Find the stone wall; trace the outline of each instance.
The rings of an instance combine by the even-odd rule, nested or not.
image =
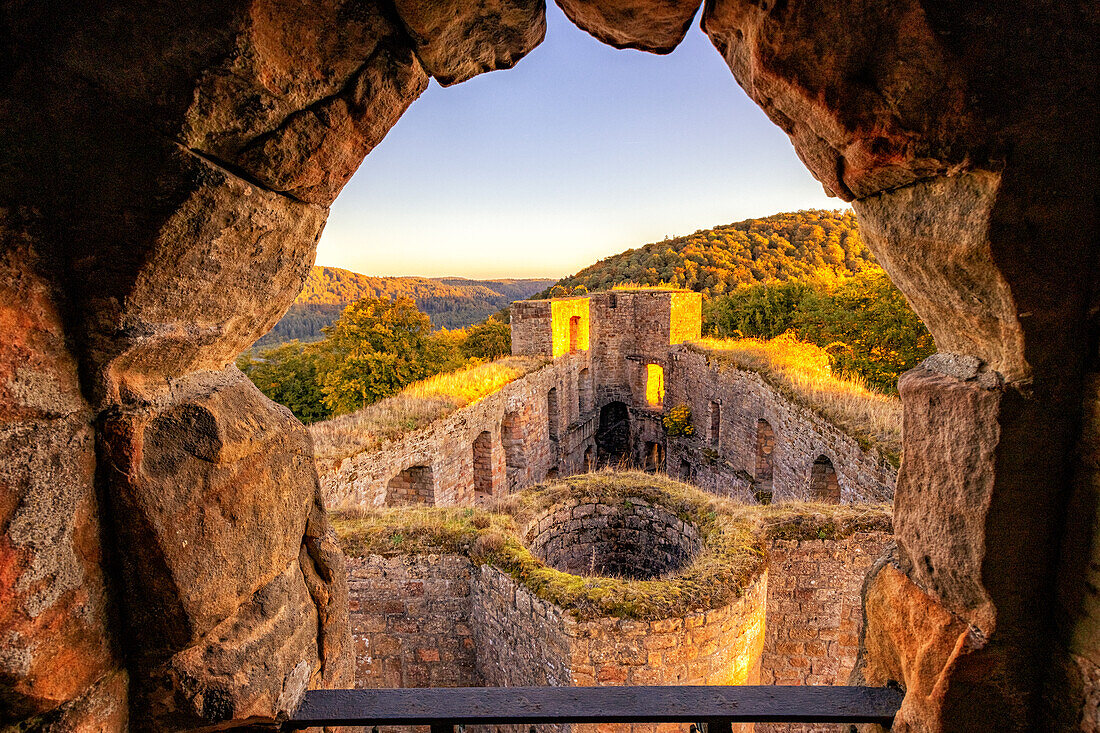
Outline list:
[[[377,451],[364,452],[339,461],[319,460],[322,488],[329,506],[340,508],[426,501],[432,495],[436,505],[466,505],[525,488],[553,476],[564,477],[609,462],[621,467],[664,471],[711,491],[749,501],[772,495],[776,500],[811,498],[815,475],[830,475],[821,461],[831,463],[842,502],[890,501],[897,472],[877,449],[863,449],[858,442],[810,410],[793,403],[753,372],[710,368],[706,356],[679,343],[700,336],[700,300],[696,292],[655,290],[601,292],[585,298],[515,302],[512,319],[514,354],[556,356],[549,365],[456,412]],[[625,462],[598,452],[600,411],[615,401],[625,405],[628,418]],[[661,417],[667,407],[690,403],[695,423],[695,437],[667,440]],[[652,364],[662,368],[666,397],[657,405],[647,400],[647,376]],[[404,488],[402,473],[413,467],[432,478],[431,492],[425,487],[387,493],[387,485]],[[766,464],[759,461],[760,419],[772,430]],[[577,353],[568,353],[571,321],[576,318]]]
[[[365,451],[339,461],[318,460],[322,491],[329,507],[346,508],[385,505],[389,483],[413,465],[431,469],[435,506],[473,504],[477,493],[488,499],[544,480],[551,469],[563,476],[583,471],[585,450],[594,446],[594,412],[581,413],[578,383],[582,371],[590,366],[586,352],[556,358],[551,364],[516,380],[480,400],[375,451]],[[557,440],[551,440],[547,396],[552,388],[557,390]],[[475,478],[475,455],[486,472],[481,470]]]
[[[845,539],[774,540],[769,543],[769,582],[765,638],[762,659],[761,683],[781,685],[845,685],[856,663],[862,622],[861,586],[866,573],[892,542],[892,536],[884,532],[858,533]],[[757,724],[759,733],[846,733],[848,726],[817,724],[796,725]]]
[[[479,685],[480,679],[476,666],[476,652],[471,622],[471,599],[476,573],[468,559],[458,555],[401,555],[387,557],[377,556],[348,558],[348,575],[352,638],[355,651],[355,686],[361,688],[414,687],[462,687]]]
[[[482,683],[489,686],[569,686],[573,684],[571,662],[572,635],[569,628],[576,623],[570,615],[555,605],[538,598],[528,589],[497,569],[487,566],[481,566],[474,596],[474,625],[477,654],[477,667]]]
[[[788,400],[754,372],[730,368],[718,369],[709,365],[705,355],[689,348],[675,349],[666,376],[666,405],[690,404],[695,432],[693,436],[668,440],[668,473],[682,477],[689,472],[693,483],[713,492],[751,502],[763,487],[770,490],[775,500],[810,498],[814,462],[824,455],[834,467],[843,502],[879,502],[891,500],[897,472],[878,449],[868,449],[812,411]],[[770,456],[770,484],[767,475],[767,462],[759,461],[758,441],[763,419],[774,433]],[[711,410],[715,403],[720,411],[718,442],[711,442]]]
[[[512,355],[553,356],[553,330],[550,300],[524,300],[514,302],[510,308],[511,338]]]
[[[856,659],[861,622],[860,590],[866,571],[892,540],[888,532],[867,532],[840,539],[772,540],[768,548],[768,567],[738,599],[723,607],[645,622],[610,616],[579,620],[493,566],[472,564],[465,556],[447,554],[372,556],[349,559],[351,623],[356,651],[356,687],[639,685],[845,684]],[[527,535],[537,537],[551,529],[542,520],[531,524]],[[803,730],[797,727],[758,726],[760,731]],[[578,504],[582,518],[599,515]]]

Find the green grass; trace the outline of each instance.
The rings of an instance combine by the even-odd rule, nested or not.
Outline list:
[[[749,588],[765,568],[767,539],[839,539],[860,531],[890,531],[889,507],[791,503],[768,506],[745,505],[708,494],[669,478],[641,473],[603,471],[553,481],[505,498],[490,510],[470,508],[389,508],[334,515],[334,523],[346,553],[356,556],[443,553],[464,554],[476,563],[492,565],[525,586],[537,597],[554,603],[580,620],[606,616],[643,620],[661,619],[728,605]],[[641,500],[660,506],[698,528],[704,548],[682,571],[661,579],[641,580],[571,575],[548,566],[524,547],[520,534],[524,526],[555,506],[569,501],[613,503]]]

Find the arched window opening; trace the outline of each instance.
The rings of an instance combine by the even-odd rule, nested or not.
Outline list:
[[[507,489],[510,494],[523,486],[526,468],[525,441],[525,432],[522,418],[518,412],[510,412],[505,414],[501,426],[501,441],[505,452]]]
[[[775,447],[775,435],[772,427],[765,419],[759,419],[757,425],[755,478],[758,483],[767,483],[770,487],[773,477],[773,454]]]
[[[578,350],[581,316],[571,316],[569,323],[569,353],[574,353]]]
[[[577,385],[578,403],[578,411],[581,416],[585,415],[593,409],[592,400],[592,393],[591,382],[589,376],[589,370],[586,368],[581,370],[578,375]]]
[[[665,460],[665,447],[662,442],[646,441],[645,446],[645,456],[643,470],[648,473],[656,473],[664,470]]]
[[[711,446],[716,447],[719,445],[720,437],[721,415],[721,404],[716,401],[711,401],[709,411],[710,420],[708,440]]]
[[[550,439],[556,441],[558,438],[559,417],[558,406],[558,398],[557,387],[550,389],[547,395],[546,405],[548,425],[548,433]]]
[[[663,368],[657,364],[647,364],[646,371],[646,382],[645,397],[647,404],[651,407],[662,407],[664,402],[665,393],[664,372]]]
[[[480,503],[486,501],[493,496],[492,436],[489,431],[482,431],[473,443],[472,449],[473,457],[473,484],[475,501]]]
[[[420,504],[429,505],[435,505],[434,482],[432,467],[424,465],[419,465],[406,468],[388,482],[385,503],[389,506],[414,505]]]
[[[841,497],[839,484],[835,469],[830,459],[824,455],[820,455],[814,462],[811,468],[810,483],[810,500],[834,504],[839,504]]]

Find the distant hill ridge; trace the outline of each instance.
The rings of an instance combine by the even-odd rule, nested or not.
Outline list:
[[[268,347],[291,340],[314,341],[324,336],[321,329],[331,324],[347,305],[365,297],[394,299],[401,297],[413,298],[420,310],[430,316],[434,328],[461,328],[481,321],[516,300],[524,299],[553,283],[552,279],[523,279],[477,280],[455,277],[432,278],[420,277],[375,277],[336,267],[313,266],[302,289],[285,316],[253,346]]]
[[[604,290],[623,283],[650,285],[668,283],[716,297],[741,286],[780,281],[850,276],[866,270],[877,270],[878,266],[861,238],[854,213],[850,211],[805,210],[778,214],[698,231],[692,234],[651,243],[604,259],[557,283],[568,288],[584,285],[589,291]],[[538,294],[545,298],[548,289]]]
[[[324,266],[313,266],[301,291],[295,300],[295,304],[347,304],[365,297],[380,298],[410,297],[414,300],[449,297],[490,299],[508,297],[525,292],[530,294],[532,287],[552,283],[553,279],[521,279],[475,280],[455,277],[431,278],[414,276],[400,277],[375,277],[340,268]]]

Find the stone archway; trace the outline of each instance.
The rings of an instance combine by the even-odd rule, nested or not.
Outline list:
[[[841,493],[836,471],[832,462],[826,455],[819,455],[811,465],[808,485],[809,489],[809,500],[835,504],[840,503]]]
[[[755,442],[755,464],[754,479],[762,488],[765,493],[770,493],[772,489],[774,470],[774,453],[776,445],[776,438],[774,430],[769,422],[763,418],[757,419]]]
[[[598,466],[627,467],[631,464],[631,434],[629,408],[624,402],[614,401],[601,407],[595,438]]]
[[[70,719],[108,700],[117,717],[88,724],[97,729],[199,726],[273,714],[292,706],[306,687],[350,685],[343,561],[321,505],[307,433],[228,364],[287,308],[308,270],[327,208],[351,173],[433,76],[446,85],[513,64],[541,40],[545,25],[540,2],[501,3],[212,2],[178,5],[6,1],[3,6],[0,202],[2,314],[8,337],[0,347],[0,438],[10,460],[0,485],[10,579],[2,631],[23,666],[0,690],[16,720],[58,710]],[[1098,559],[1095,413],[1100,400],[1096,313],[1097,15],[1090,3],[971,4],[708,0],[701,23],[744,89],[789,136],[805,164],[831,192],[853,203],[871,249],[931,329],[941,353],[902,378],[906,443],[895,503],[898,556],[877,566],[867,586],[865,681],[940,692],[907,696],[898,724],[928,730],[1057,728],[1075,724],[1100,675],[1099,603],[1090,574]],[[678,44],[698,7],[695,2],[560,2],[572,21],[612,45],[667,53]],[[914,663],[918,650],[937,649],[945,663]],[[929,618],[928,629],[908,626],[902,618]]]

